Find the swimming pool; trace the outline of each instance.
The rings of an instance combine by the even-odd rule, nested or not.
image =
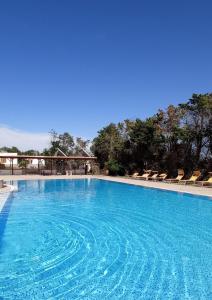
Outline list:
[[[212,299],[212,201],[206,198],[165,191],[94,179],[66,180],[18,181],[19,191],[8,199],[0,216],[0,299],[153,299]]]

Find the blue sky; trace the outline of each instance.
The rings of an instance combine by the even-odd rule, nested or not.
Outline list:
[[[181,0],[175,1],[109,0],[105,1],[81,0],[74,1],[36,0],[0,1],[0,125],[32,133],[47,132],[52,128],[59,132],[68,131],[74,135],[93,138],[98,130],[110,122],[117,122],[127,118],[143,118],[153,115],[158,109],[167,107],[170,103],[177,104],[189,98],[193,92],[204,93],[212,91],[212,61],[211,57],[212,49],[212,1]]]

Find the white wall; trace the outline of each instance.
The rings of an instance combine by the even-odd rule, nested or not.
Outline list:
[[[38,159],[29,159],[30,163],[27,166],[27,168],[38,168]],[[6,165],[4,166],[6,167],[10,167],[10,158],[4,158],[6,159],[2,158],[2,160],[0,157],[0,164]],[[3,156],[8,156],[8,155],[13,157],[17,156],[17,153],[6,153],[6,152],[4,153],[0,152],[0,155]],[[18,160],[19,159],[15,158],[13,160],[13,166],[16,167],[18,166]],[[39,165],[40,163],[40,167],[43,166],[45,166],[45,160],[40,160]]]
[[[30,162],[27,166],[27,168],[38,168],[38,159],[29,159]],[[43,166],[45,166],[45,160],[40,160],[39,163],[40,167]]]
[[[4,165],[6,166],[4,167],[9,167],[10,165],[10,159],[8,158],[4,159],[0,158],[0,163]],[[3,156],[9,156],[7,155],[11,156],[15,156],[13,157],[17,156],[17,153],[4,153],[0,152],[0,155]],[[18,165],[18,161],[16,157],[14,160],[13,158],[13,166],[17,166]]]

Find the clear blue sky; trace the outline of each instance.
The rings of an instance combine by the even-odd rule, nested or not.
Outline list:
[[[189,98],[193,92],[202,93],[212,92],[212,1],[178,0],[157,0],[153,1],[113,0],[80,0],[74,1],[56,0],[7,0],[0,3],[0,123],[17,129],[35,132],[46,132],[53,128],[58,132],[68,131],[75,135],[90,138],[94,137],[99,129],[110,122],[117,122],[127,118],[145,118],[155,113],[158,108],[164,108],[171,103],[176,104]]]

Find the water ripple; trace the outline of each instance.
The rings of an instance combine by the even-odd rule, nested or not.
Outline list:
[[[211,249],[212,235],[208,226],[212,225],[212,221],[208,212],[211,208],[211,202],[202,200],[201,206],[198,199],[191,200],[173,193],[168,193],[134,187],[96,181],[89,182],[77,180],[73,181],[28,182],[20,182],[19,187],[20,192],[15,195],[9,214],[7,212],[7,225],[4,231],[0,256],[0,296],[6,299],[55,299],[184,299],[211,299],[212,289],[210,285],[212,255]]]

